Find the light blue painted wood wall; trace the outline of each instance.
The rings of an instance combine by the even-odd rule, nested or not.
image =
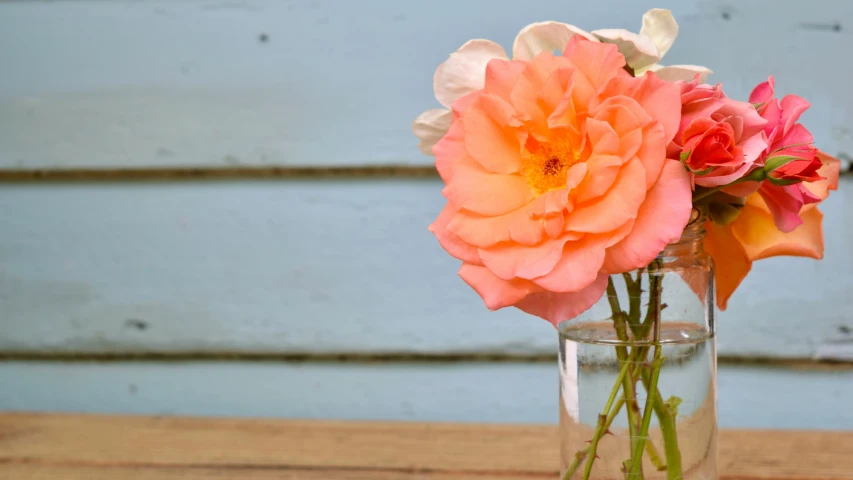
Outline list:
[[[489,37],[508,47],[517,31],[529,22],[553,18],[587,28],[638,28],[641,14],[650,6],[671,7],[681,23],[681,34],[666,63],[699,63],[712,67],[730,95],[745,98],[752,86],[774,73],[781,93],[798,93],[814,103],[804,118],[823,149],[847,159],[852,151],[849,50],[853,47],[853,4],[842,0],[800,1],[672,1],[649,4],[625,0],[592,2],[486,0],[411,2],[389,0],[6,1],[0,7],[0,168],[23,169],[159,167],[428,165],[431,160],[418,152],[408,124],[420,111],[437,105],[431,95],[432,69],[469,37]],[[7,184],[0,186],[0,352],[43,353],[389,353],[510,353],[533,356],[555,351],[554,333],[549,325],[508,310],[491,315],[455,275],[455,267],[424,229],[442,205],[435,180],[376,180],[55,184]],[[155,364],[24,364],[0,363],[0,384],[17,386],[0,394],[0,407],[108,411],[535,421],[557,418],[555,407],[523,396],[508,396],[498,409],[470,409],[504,382],[516,381],[538,399],[553,399],[545,366],[348,367],[360,384],[327,365],[274,367],[245,364],[202,366]],[[719,349],[723,356],[853,360],[851,225],[849,176],[827,204],[827,260],[783,259],[760,262],[720,321]],[[804,423],[851,425],[841,406],[850,377],[844,372],[804,374],[783,370],[730,369],[742,379],[758,378],[751,388],[791,394],[802,403],[823,402],[822,413],[807,416]],[[740,425],[758,410],[743,393],[750,381],[721,382],[721,407]],[[259,394],[232,396],[212,381],[195,396],[168,386],[221,376]],[[422,390],[394,385],[439,384],[446,377],[447,389]],[[791,271],[808,289],[778,285]],[[326,398],[359,391],[353,405]],[[128,386],[138,374],[147,379],[133,397]],[[537,372],[538,385],[524,384],[527,367]],[[436,402],[442,396],[461,395],[470,402]],[[279,403],[272,400],[295,388],[301,394]],[[784,417],[780,410],[765,417],[767,425]]]

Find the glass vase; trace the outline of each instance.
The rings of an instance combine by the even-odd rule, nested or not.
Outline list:
[[[561,324],[559,330],[561,479],[675,480],[717,480],[716,354],[714,332],[714,287],[712,262],[703,249],[704,231],[699,220],[686,228],[680,240],[670,245],[648,266],[630,273],[610,276],[606,293],[593,307],[579,317]]]

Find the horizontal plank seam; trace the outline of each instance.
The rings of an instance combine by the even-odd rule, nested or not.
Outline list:
[[[17,169],[0,169],[0,182],[21,183],[45,182],[138,181],[188,180],[230,180],[312,178],[320,179],[335,178],[381,178],[385,177],[416,178],[437,178],[438,174],[433,165],[385,165],[381,166],[320,166],[316,167],[302,166],[185,167],[75,168]],[[842,175],[853,175],[853,163],[842,171]]]
[[[69,460],[52,460],[28,457],[0,457],[0,465],[13,464],[79,467],[111,468],[188,469],[211,469],[230,470],[301,471],[340,472],[364,472],[412,474],[485,476],[489,477],[502,476],[521,476],[553,478],[560,473],[556,471],[496,470],[445,469],[422,467],[370,467],[355,465],[349,466],[343,465],[327,466],[321,465],[279,464],[182,463],[119,462],[108,462]]]
[[[339,167],[275,166],[241,167],[204,167],[116,168],[102,169],[86,168],[50,169],[0,169],[0,182],[28,183],[37,182],[115,181],[207,180],[295,179],[314,178],[320,179],[337,178],[385,178],[389,177],[416,178],[437,178],[438,174],[434,166],[394,165],[385,166],[343,166]]]
[[[223,352],[79,352],[7,351],[0,353],[0,362],[28,361],[45,362],[101,362],[105,363],[132,362],[228,362],[233,361],[256,362],[309,363],[391,364],[396,363],[435,364],[460,363],[552,363],[557,361],[557,354],[545,353],[521,354],[477,352],[414,353],[399,352],[383,353],[333,353]],[[846,359],[834,361],[830,359],[757,357],[729,355],[720,355],[717,362],[724,365],[750,365],[814,369],[828,369],[853,370],[853,361]]]

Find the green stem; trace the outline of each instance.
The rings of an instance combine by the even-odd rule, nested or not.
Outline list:
[[[588,456],[591,446],[591,444],[585,448],[576,453],[574,459],[561,479],[566,480],[570,480],[573,475],[574,475],[581,464]],[[621,409],[625,402],[624,397],[620,397],[612,407],[605,423],[604,433],[608,431],[618,413]]]
[[[681,456],[678,444],[675,413],[667,406],[658,390],[651,390],[651,377],[649,373],[643,370],[641,375],[644,386],[653,398],[653,408],[659,422],[663,441],[667,475],[667,480],[678,480],[682,478]]]
[[[584,471],[583,480],[589,480],[593,464],[596,457],[596,452],[599,441],[606,431],[605,426],[612,406],[620,388],[623,378],[625,378],[631,364],[625,361],[621,369],[618,377],[611,391],[610,395],[602,413],[599,416],[596,429],[590,444]]]
[[[661,356],[661,347],[659,343],[656,343],[654,353],[654,359],[652,363],[652,369],[649,392],[656,392],[661,368],[665,358]],[[648,436],[648,430],[650,425],[653,408],[655,394],[649,393],[645,405],[640,435],[645,440]],[[640,442],[632,453],[630,478],[638,478],[642,465],[642,459],[646,441]],[[659,337],[655,339],[659,342]]]
[[[658,418],[663,439],[664,453],[666,461],[667,480],[676,480],[681,478],[681,456],[677,440],[676,415],[665,403],[656,385],[652,386],[652,376],[642,366],[639,373],[645,388],[648,393],[647,404],[651,399],[654,412]],[[656,352],[660,347],[660,332],[662,287],[662,263],[660,259],[656,259],[648,268],[649,275],[650,297],[646,318],[644,319],[641,338],[646,338],[653,326]],[[634,347],[639,350],[637,359],[645,359],[648,354],[649,346]],[[645,443],[652,444],[650,440]],[[660,465],[656,465],[660,470]]]
[[[622,380],[623,394],[625,398],[629,429],[630,451],[634,451],[637,443],[641,441],[639,434],[640,423],[639,408],[637,403],[635,390],[636,380],[632,373],[634,362],[629,359],[627,347],[623,345],[615,347],[618,360],[621,364],[630,363],[632,371],[627,374]],[[612,277],[608,277],[607,294],[613,314],[614,327],[618,338],[623,344],[629,342],[626,327],[625,313],[621,310]],[[635,284],[631,283],[629,287],[629,292],[633,289]]]

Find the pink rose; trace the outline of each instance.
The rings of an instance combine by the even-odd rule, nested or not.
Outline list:
[[[763,134],[767,121],[761,117],[751,104],[734,100],[726,96],[719,85],[698,84],[698,79],[691,82],[677,82],[681,88],[682,114],[679,130],[668,148],[668,157],[680,159],[693,173],[695,184],[712,188],[728,184],[747,175],[755,166],[767,147]]]
[[[760,187],[759,192],[771,213],[777,228],[784,232],[789,232],[803,223],[799,213],[805,205],[821,201],[801,183],[825,179],[817,173],[823,164],[813,144],[813,137],[807,129],[797,122],[800,116],[811,104],[796,95],[787,95],[780,101],[775,98],[774,80],[771,75],[768,80],[756,86],[749,98],[750,102],[756,105],[757,111],[767,122],[764,131],[768,145],[760,161],[765,164],[768,178]]]

